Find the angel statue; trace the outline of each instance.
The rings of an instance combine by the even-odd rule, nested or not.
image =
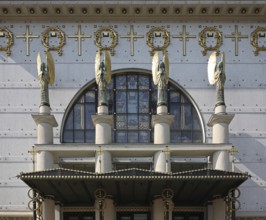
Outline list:
[[[166,105],[167,103],[167,87],[169,76],[169,61],[168,54],[165,50],[164,54],[163,61],[159,61],[159,55],[157,50],[154,54],[152,62],[152,71],[153,81],[155,85],[158,85],[157,90],[158,90],[157,99],[157,106]]]
[[[215,106],[224,105],[225,105],[224,98],[224,85],[226,80],[225,69],[225,58],[224,51],[221,56],[221,60],[220,60],[217,65],[217,52],[215,51],[210,55],[208,63],[208,75],[209,83],[212,85],[216,84],[216,102]]]
[[[109,84],[111,80],[111,61],[109,53],[107,50],[105,50],[104,55],[104,61],[101,61],[101,53],[99,50],[96,54],[95,61],[95,74],[96,82],[98,85],[98,106],[104,105],[106,106],[108,105],[106,88],[107,86],[107,84]]]
[[[40,83],[41,93],[41,102],[40,106],[47,105],[45,106],[50,106],[49,99],[49,94],[48,87],[49,83],[51,86],[54,82],[55,76],[55,72],[54,61],[49,51],[47,51],[46,55],[46,59],[47,65],[43,62],[42,61],[41,57],[40,52],[38,52],[37,59],[37,64],[38,78]]]

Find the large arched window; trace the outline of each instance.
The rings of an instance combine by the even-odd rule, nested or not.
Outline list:
[[[148,72],[133,70],[121,73],[113,74],[111,83],[108,85],[109,103],[109,114],[114,115],[114,125],[112,138],[114,143],[153,143],[153,129],[151,125],[152,114],[156,114],[157,93],[156,88],[153,84],[151,74]],[[64,116],[61,131],[61,142],[66,143],[95,143],[95,131],[91,116],[96,114],[97,108],[97,86],[94,80],[82,88],[74,98],[68,107]],[[174,121],[171,127],[171,143],[199,143],[204,142],[204,136],[202,120],[195,104],[189,95],[177,84],[170,80],[168,84],[168,113],[174,115]]]

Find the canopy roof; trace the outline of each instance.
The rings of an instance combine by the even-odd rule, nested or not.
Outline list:
[[[139,169],[135,168],[115,171],[100,174],[68,169],[58,168],[44,171],[27,173],[21,173],[18,177],[31,187],[37,191],[43,196],[53,196],[55,200],[67,205],[89,204],[93,205],[95,200],[94,194],[97,189],[104,189],[107,195],[113,198],[117,204],[128,205],[149,205],[153,198],[161,195],[164,188],[171,188],[174,193],[173,202],[177,205],[202,205],[206,202],[213,199],[214,196],[226,196],[229,190],[237,187],[246,180],[250,176],[247,174],[207,169],[193,170],[185,172],[171,173],[161,173],[148,170]]]

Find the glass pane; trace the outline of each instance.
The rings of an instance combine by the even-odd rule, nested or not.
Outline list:
[[[94,129],[94,126],[92,120],[91,115],[94,115],[95,113],[95,105],[92,103],[88,104],[85,105],[86,111],[85,117],[86,119],[86,129]]]
[[[194,131],[193,134],[193,142],[196,143],[201,143],[202,141],[202,133],[199,131]]]
[[[181,125],[182,127],[180,128],[185,129],[192,129],[192,118],[191,109],[191,105],[188,104],[188,105],[183,104],[181,107],[182,111]]]
[[[82,95],[78,101],[78,103],[84,103],[84,95]]]
[[[139,88],[140,90],[147,89],[148,91],[149,87],[149,77],[147,76],[141,76],[140,74],[139,79]]]
[[[128,115],[128,129],[138,129],[138,115],[134,114],[135,115]]]
[[[170,136],[170,142],[173,143],[180,143],[181,141],[181,132],[179,131],[171,131]]]
[[[74,133],[74,142],[80,143],[84,143],[84,132],[83,131],[79,131],[75,130]]]
[[[137,92],[128,92],[128,113],[137,113],[138,111],[138,96]]]
[[[126,92],[117,91],[116,96],[116,112],[119,113],[126,113]]]
[[[137,75],[131,75],[133,76],[128,76],[128,89],[137,89],[137,83],[138,83],[137,79]]]
[[[149,124],[150,120],[149,122],[150,118],[149,115],[140,115],[139,118],[139,129],[146,130],[148,130],[150,127],[150,122]]]
[[[116,89],[126,89],[126,77],[124,76],[117,76],[116,79]]]
[[[138,139],[138,131],[129,131],[128,134],[128,143],[138,143],[139,142]]]
[[[139,113],[149,113],[149,93],[148,91],[146,92],[139,92]]]
[[[65,125],[65,129],[73,129],[73,112],[72,110],[68,116],[68,118]]]
[[[146,131],[140,131],[139,134],[139,142],[142,143],[147,143],[151,142],[150,139],[150,132]]]
[[[200,126],[199,119],[197,113],[195,109],[193,109],[193,129],[196,130],[200,130],[201,129]]]
[[[117,115],[116,118],[116,129],[127,129],[127,116],[125,115]]]
[[[131,220],[131,217],[121,217],[121,220]]]
[[[76,104],[74,108],[74,129],[84,129],[84,105],[82,104]]]
[[[147,219],[147,214],[134,214],[134,220],[147,220],[148,218]]]
[[[73,142],[73,131],[66,131],[65,129],[63,137],[63,142],[69,142],[69,143]]]
[[[85,136],[85,142],[88,143],[95,143],[95,130],[88,130],[90,131],[86,131]]]
[[[94,103],[95,101],[95,91],[88,91],[85,95],[85,102],[90,102]]]
[[[94,220],[94,218],[92,217],[83,217],[82,220]]]
[[[174,129],[181,129],[181,114],[180,103],[170,103],[171,114],[174,115],[174,120],[171,125],[171,128]]]
[[[184,103],[190,103],[190,102],[187,98],[182,95],[181,98],[181,102]]]
[[[185,143],[192,142],[192,136],[191,131],[182,131],[182,142]]]
[[[170,97],[170,102],[179,102],[180,104],[180,93],[172,91],[171,90]]]
[[[127,143],[127,132],[123,131],[117,131],[116,134],[116,142],[119,143]]]

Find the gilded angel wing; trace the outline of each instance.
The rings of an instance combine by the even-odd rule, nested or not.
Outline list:
[[[47,70],[49,75],[50,81],[49,79],[49,83],[51,86],[54,82],[55,78],[55,67],[53,58],[50,52],[48,50],[46,54],[47,62]]]
[[[210,56],[209,58],[208,65],[208,79],[210,84],[213,85],[215,84],[215,76],[214,78],[215,74],[216,62],[217,62],[216,60],[217,54],[215,50]]]
[[[95,59],[95,76],[96,82],[98,85],[100,78],[101,73],[100,66],[100,61],[101,63],[100,58],[100,52],[99,50],[96,54]]]
[[[159,56],[157,51],[156,51],[153,56],[152,63],[152,71],[153,81],[155,85],[157,85],[159,81],[158,73],[159,71],[158,67],[159,65]]]
[[[105,59],[106,73],[106,77],[105,75],[106,79],[106,83],[109,84],[111,80],[111,61],[109,52],[106,50],[105,51]]]
[[[168,84],[169,74],[169,58],[167,50],[166,52],[165,50],[164,57],[163,61],[165,65],[165,83]]]
[[[41,56],[40,52],[38,52],[37,57],[37,71],[39,78],[42,73],[41,67],[42,63]]]

